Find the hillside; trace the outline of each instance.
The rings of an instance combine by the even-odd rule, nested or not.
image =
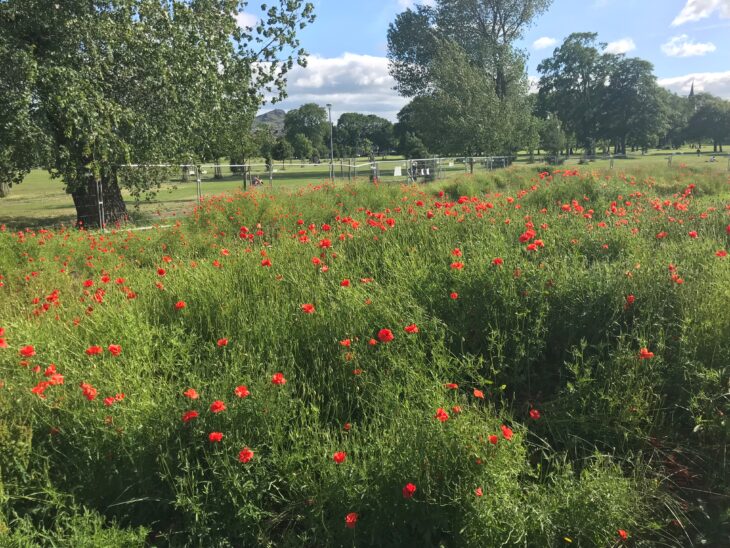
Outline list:
[[[255,128],[262,125],[266,125],[270,126],[276,135],[281,135],[284,131],[284,119],[286,112],[281,109],[276,109],[256,116],[253,123],[253,127]]]

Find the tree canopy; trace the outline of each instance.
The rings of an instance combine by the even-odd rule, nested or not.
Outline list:
[[[286,74],[296,63],[305,64],[305,54],[295,33],[314,18],[312,4],[301,0],[281,0],[261,7],[266,15],[253,27],[238,27],[235,17],[249,2],[234,0],[68,0],[54,4],[30,0],[6,0],[0,3],[0,72],[4,73],[0,90],[0,145],[1,179],[18,183],[33,164],[40,161],[53,175],[61,178],[76,201],[100,180],[108,190],[117,187],[116,167],[122,164],[211,159],[221,154],[233,155],[240,131],[247,130],[266,90],[277,99],[284,96]],[[118,188],[115,193],[121,203],[115,216],[125,214]]]
[[[328,115],[325,108],[314,103],[307,103],[296,109],[291,110],[286,113],[284,121],[284,130],[287,140],[292,144],[297,134],[301,134],[308,138],[312,145],[318,150],[323,147],[326,135],[329,135],[329,128]]]
[[[336,143],[341,153],[350,156],[356,156],[387,151],[394,146],[393,124],[387,119],[374,115],[370,115],[354,113],[343,113],[337,121],[336,134]]]
[[[401,124],[414,123],[404,130],[417,134],[430,149],[434,149],[436,134],[446,142],[441,148],[453,153],[493,152],[508,152],[515,149],[523,137],[523,128],[531,126],[524,53],[514,45],[537,15],[545,11],[552,0],[436,0],[431,7],[420,5],[398,15],[388,29],[388,54],[391,74],[396,82],[396,89],[403,95],[414,98],[414,103],[398,118]]]

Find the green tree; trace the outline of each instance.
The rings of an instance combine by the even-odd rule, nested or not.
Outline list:
[[[524,71],[524,56],[512,46],[537,16],[546,11],[553,0],[435,0],[433,7],[419,5],[414,10],[408,9],[398,15],[388,29],[388,54],[391,74],[396,81],[396,88],[402,95],[411,97],[426,94],[430,91],[433,80],[431,73],[444,41],[452,42],[460,46],[467,55],[472,66],[487,73],[498,97],[503,100],[510,94],[510,84],[521,79]]]
[[[117,175],[118,165],[129,163],[185,162],[210,159],[230,149],[231,143],[217,140],[214,135],[244,122],[262,103],[261,89],[270,88],[277,99],[283,95],[286,75],[296,62],[304,63],[305,53],[299,46],[296,31],[313,20],[313,5],[301,0],[279,0],[278,5],[265,6],[266,16],[255,28],[238,28],[234,15],[248,4],[241,0],[67,0],[47,3],[36,0],[5,0],[0,3],[0,72],[3,76],[2,94],[10,90],[18,97],[11,107],[0,102],[0,149],[7,150],[15,143],[30,141],[33,146],[3,155],[3,162],[13,161],[7,171],[16,183],[38,157],[54,177],[61,177],[76,206],[78,220],[86,225],[99,223],[96,189],[102,183],[107,223],[121,220],[126,213]]]
[[[531,111],[527,97],[528,88],[525,73],[525,56],[514,45],[537,15],[545,11],[551,0],[435,0],[433,7],[423,6],[399,14],[388,30],[388,53],[391,74],[400,93],[415,99],[399,119],[431,149],[442,153],[511,152],[535,137],[535,133],[524,129],[531,126]],[[442,144],[437,144],[437,134],[445,135]]]
[[[357,156],[364,152],[368,154],[372,151],[383,153],[393,147],[394,141],[393,125],[389,120],[373,115],[367,115],[359,113],[343,113],[337,121],[335,141],[348,155]],[[364,146],[366,139],[369,143],[369,147]]]
[[[325,108],[313,103],[307,103],[296,109],[291,110],[287,112],[284,121],[284,131],[287,139],[291,144],[297,134],[302,134],[307,137],[315,148],[320,149],[324,144],[325,136],[329,137],[329,125],[327,112]]]
[[[285,168],[285,160],[292,158],[293,154],[293,150],[292,146],[287,139],[283,138],[279,138],[276,142],[272,149],[272,159],[282,161],[282,168]]]
[[[579,144],[583,146],[589,155],[595,151],[595,142],[601,135],[602,126],[606,121],[604,106],[607,84],[615,56],[602,53],[598,50],[606,45],[597,43],[597,33],[574,33],[569,35],[551,57],[544,60],[538,65],[538,71],[541,75],[539,86],[539,101],[541,111],[555,113],[563,123],[566,130],[574,134]]]
[[[692,106],[689,99],[671,92],[663,88],[659,88],[658,92],[665,107],[666,119],[666,123],[664,133],[660,136],[659,143],[662,146],[673,148],[680,146],[685,140],[687,136],[687,128],[689,119],[692,112]]]
[[[627,141],[633,146],[644,148],[655,145],[665,130],[667,122],[667,108],[653,72],[653,64],[641,59],[617,57],[610,68],[609,82],[605,91],[604,105],[602,109],[605,119],[601,125],[605,128],[604,135],[614,143],[614,153],[625,154]]]
[[[402,137],[399,144],[399,152],[404,155],[406,159],[423,159],[429,156],[428,150],[422,141],[417,136],[407,131]]]
[[[549,156],[557,158],[565,147],[566,143],[566,138],[560,120],[554,115],[550,115],[545,119],[540,121],[539,128],[539,147],[547,152]]]
[[[308,160],[311,156],[314,150],[311,142],[304,134],[298,133],[300,134],[295,135],[292,144],[293,153],[294,157],[304,160]]]
[[[723,152],[723,144],[730,142],[730,102],[724,100],[707,93],[699,93],[694,98],[695,109],[688,122],[687,133],[689,137],[698,141],[705,139],[713,141],[713,152]]]

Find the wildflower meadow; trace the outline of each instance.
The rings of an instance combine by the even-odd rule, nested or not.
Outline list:
[[[65,229],[0,231],[0,544],[4,546],[541,546],[663,546],[722,545],[730,530],[727,458],[730,354],[730,186],[727,174],[691,168],[613,171],[516,167],[429,185],[323,184],[277,191],[261,188],[207,198],[173,224],[140,231],[122,226],[104,231]]]

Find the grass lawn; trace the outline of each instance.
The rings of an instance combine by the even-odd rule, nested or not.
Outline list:
[[[71,196],[65,192],[61,181],[51,179],[47,172],[39,169],[31,172],[22,184],[14,187],[9,197],[0,200],[0,223],[12,228],[47,227],[74,223],[76,215]],[[162,187],[153,199],[136,204],[132,196],[124,192],[130,214],[134,222],[141,224],[166,222],[190,209],[196,203],[196,185],[194,175],[189,182],[175,180]],[[266,189],[277,190],[322,183],[328,178],[328,163],[324,161],[318,165],[303,164],[296,161],[274,162],[273,180],[270,185],[268,173],[264,170],[252,170],[252,175],[260,177],[264,181]],[[690,149],[673,154],[671,167],[706,168],[721,172],[730,170],[729,157],[717,155],[714,163],[710,162],[711,152],[698,156]],[[203,168],[201,175],[202,194],[208,196],[243,188],[242,176],[223,167],[223,180],[213,180],[213,168]],[[655,150],[644,156],[637,155],[627,159],[614,160],[614,170],[643,168],[656,169],[669,167],[667,151]],[[402,157],[388,156],[384,160],[380,157],[375,158],[380,170],[380,180],[386,182],[405,182],[407,178],[406,171],[408,163]],[[337,180],[347,180],[350,175],[363,182],[368,181],[370,174],[368,158],[354,159],[357,169],[350,172],[346,163],[335,162],[335,175]],[[444,162],[441,167],[443,177],[448,178],[464,173],[464,163]],[[610,165],[608,158],[589,162],[590,169],[607,169]],[[534,164],[530,164],[527,155],[520,155],[516,161],[518,165],[539,166],[541,157],[536,156]],[[580,156],[576,155],[564,163],[565,167],[579,166]],[[394,177],[394,170],[398,165],[401,169],[402,176]],[[478,172],[486,170],[484,166],[476,164],[474,169]]]

